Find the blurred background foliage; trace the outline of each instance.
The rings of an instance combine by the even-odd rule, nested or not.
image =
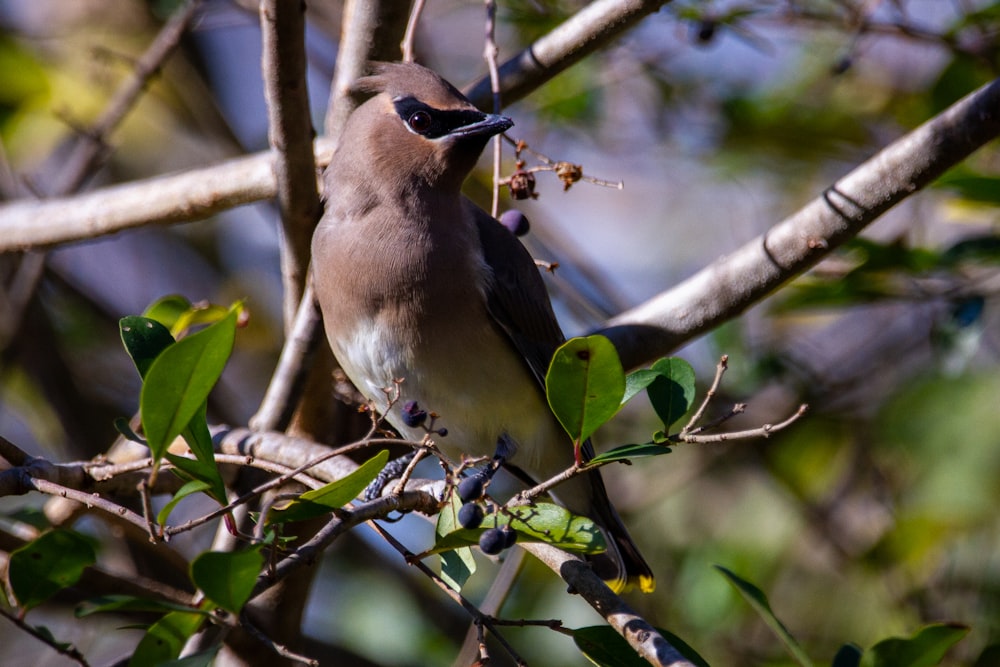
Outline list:
[[[660,579],[657,594],[630,599],[654,623],[675,632],[716,665],[787,665],[792,659],[711,564],[722,564],[766,590],[775,611],[819,664],[828,664],[844,641],[865,647],[890,634],[907,635],[930,621],[954,621],[973,628],[944,664],[987,666],[1000,639],[1000,315],[999,158],[993,144],[879,221],[860,239],[737,320],[679,351],[708,383],[719,354],[729,354],[730,368],[715,410],[746,400],[749,410],[726,425],[735,429],[779,421],[803,401],[812,409],[795,427],[764,441],[678,447],[671,455],[608,471],[612,494]],[[667,5],[620,40],[508,109],[518,125],[510,133],[551,157],[581,163],[590,175],[626,183],[623,191],[578,184],[565,194],[556,178],[540,174],[537,201],[517,202],[533,222],[532,249],[538,257],[562,264],[550,284],[567,334],[583,333],[609,315],[653,295],[764,231],[884,145],[993,77],[1000,67],[1000,3],[983,0],[678,0]],[[87,459],[104,451],[115,435],[111,419],[135,412],[139,386],[117,337],[116,321],[170,292],[223,304],[245,297],[253,317],[211,402],[211,420],[244,425],[262,396],[282,340],[275,206],[260,203],[188,225],[149,228],[52,250],[23,318],[0,323],[0,434],[52,460]],[[129,0],[0,0],[0,176],[6,196],[46,196],[76,129],[91,123],[177,2]],[[148,177],[266,149],[266,118],[259,73],[260,39],[253,2],[210,0],[191,34],[111,140],[113,150],[87,187]],[[310,603],[306,632],[354,652],[357,664],[448,664],[466,624],[462,614],[361,534],[328,555]],[[482,75],[482,3],[430,0],[417,35],[418,58],[460,86]],[[532,562],[503,613],[510,617],[556,617],[575,627],[597,620],[549,574]],[[321,128],[339,33],[340,2],[309,2],[310,83],[315,126]],[[587,3],[511,0],[499,2],[501,59],[512,54]],[[56,605],[50,622],[97,662],[135,640],[126,632],[103,632],[97,622],[75,623]],[[534,627],[508,631],[531,664],[580,664],[563,636]],[[0,664],[64,665],[65,661],[8,625],[0,627]],[[606,446],[645,438],[657,428],[652,411],[636,402],[598,437]],[[6,532],[43,498],[0,498]],[[402,530],[416,549],[430,541],[429,527],[404,522]],[[0,255],[0,277],[9,292],[18,257]],[[470,585],[474,600],[489,583],[482,571]],[[485,174],[468,191],[487,192]]]

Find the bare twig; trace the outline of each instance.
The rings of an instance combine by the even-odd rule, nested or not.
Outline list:
[[[738,431],[708,435],[702,435],[691,432],[685,435],[678,435],[677,440],[682,442],[695,443],[713,443],[739,439],[746,439],[762,437],[766,437],[789,426],[800,418],[806,413],[808,406],[803,404],[788,418],[776,424],[765,424],[760,427]]]
[[[313,667],[319,667],[320,663],[318,659],[313,658],[299,654],[293,651],[286,646],[275,641],[251,622],[246,614],[240,614],[239,623],[242,628],[276,654],[281,657]]]
[[[410,11],[403,39],[401,43],[402,61],[410,63],[414,62],[414,45],[416,30],[425,4],[425,0],[415,0]]]
[[[492,113],[499,113],[502,108],[499,75],[497,63],[498,49],[495,39],[496,13],[497,8],[494,0],[486,0],[486,16],[484,57],[488,66],[490,85],[492,96]],[[499,210],[499,199],[501,175],[502,147],[503,139],[499,135],[493,138],[493,167],[491,213],[492,217],[497,218]]]
[[[281,262],[284,290],[285,330],[290,330],[304,290],[309,262],[311,236],[322,211],[317,186],[317,174],[312,144],[313,136],[306,79],[305,24],[305,3],[277,0],[261,0],[260,7],[263,47],[262,75],[268,111],[268,135],[271,148],[276,154],[273,164],[277,186],[282,235]]]
[[[83,667],[89,667],[89,664],[83,654],[73,644],[64,644],[53,639],[51,633],[46,632],[42,632],[26,622],[23,618],[19,618],[7,612],[6,610],[0,609],[0,615],[9,620],[21,630],[48,646],[60,654],[65,656]]]
[[[484,614],[463,596],[446,583],[443,579],[421,561],[408,549],[386,530],[378,524],[371,522],[371,527],[406,559],[406,561],[414,566],[430,579],[441,590],[461,606],[472,616],[476,623],[480,624],[489,630],[518,665],[527,665],[524,661],[500,633],[495,628],[491,618]]]
[[[702,418],[709,404],[716,394],[721,383],[722,378],[728,368],[728,355],[723,355],[717,365],[715,375],[712,383],[699,407],[692,416],[686,425],[681,429],[680,433],[682,436],[692,431]]]

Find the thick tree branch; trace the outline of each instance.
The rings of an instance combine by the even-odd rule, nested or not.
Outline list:
[[[0,252],[25,250],[90,239],[151,224],[167,224],[200,220],[234,207],[276,197],[277,189],[273,165],[274,153],[265,151],[203,168],[108,187],[75,196],[54,198],[41,201],[17,201],[0,207]],[[325,167],[332,154],[332,142],[320,138],[316,143],[316,162]]]
[[[312,144],[314,132],[311,124],[308,91],[306,84],[305,7],[303,3],[280,0],[261,0],[260,11],[263,46],[262,76],[265,86],[265,98],[267,102],[270,146],[275,153],[273,165],[277,189],[282,231],[281,264],[284,287],[284,312],[286,329],[290,329],[303,292],[309,263],[311,237],[322,210],[318,192],[317,175]]]
[[[714,262],[685,281],[641,305],[615,317],[600,331],[614,342],[627,369],[666,354],[694,338],[735,317],[771,293],[783,283],[810,268],[845,241],[853,237],[890,208],[922,188],[1000,133],[1000,79],[980,88],[875,155],[834,184],[806,206],[734,252]]]
[[[596,0],[499,67],[501,84],[500,93],[505,104],[510,104],[522,98],[577,62],[613,41],[648,15],[656,11],[671,0]],[[489,108],[493,97],[489,75],[465,88],[464,92],[475,105],[483,109]]]
[[[331,88],[324,131],[335,139],[354,106],[349,87],[363,74],[367,62],[371,60],[397,60],[400,56],[400,44],[406,27],[410,3],[397,0],[345,0],[342,22],[342,37]]]

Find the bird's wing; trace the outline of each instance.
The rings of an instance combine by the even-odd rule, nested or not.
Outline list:
[[[488,312],[526,361],[542,387],[553,352],[565,340],[552,309],[548,294],[539,271],[530,255],[517,238],[504,226],[470,202],[466,202],[475,219],[481,242],[483,257],[492,275],[486,294]]]

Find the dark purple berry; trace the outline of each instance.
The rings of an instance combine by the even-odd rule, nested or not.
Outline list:
[[[428,415],[426,411],[421,409],[416,401],[411,401],[405,402],[401,409],[403,423],[408,427],[415,428],[423,424],[426,420]]]
[[[530,224],[527,218],[522,212],[515,209],[510,209],[501,214],[499,220],[507,229],[517,236],[522,236],[528,233],[530,229]]]
[[[477,503],[471,502],[463,505],[459,510],[457,518],[459,523],[463,528],[470,529],[478,528],[482,523],[484,516],[484,509]]]
[[[479,540],[479,546],[482,552],[488,555],[496,555],[502,552],[504,548],[506,540],[502,530],[496,528],[492,528],[483,532]]]
[[[485,490],[485,483],[487,478],[481,474],[478,473],[472,476],[464,478],[458,485],[458,494],[463,503],[469,503],[482,497]]]
[[[504,548],[506,549],[512,547],[516,543],[517,539],[517,532],[509,526],[506,526],[501,529],[501,531],[504,537]]]
[[[448,434],[448,429],[443,427],[436,429],[435,433],[441,437],[446,437]]]

